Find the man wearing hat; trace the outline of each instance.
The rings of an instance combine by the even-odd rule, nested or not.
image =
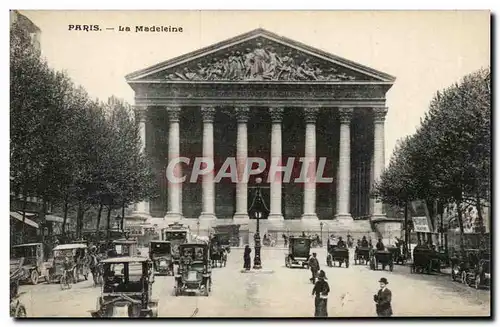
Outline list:
[[[312,283],[315,283],[317,275],[318,272],[320,268],[319,266],[319,262],[317,258],[316,253],[313,253],[311,257],[309,258],[308,263],[309,266],[312,274],[312,276],[310,279]]]
[[[327,308],[327,300],[328,294],[330,290],[327,280],[325,272],[322,270],[320,270],[318,276],[318,281],[316,282],[312,292],[313,297],[315,294],[315,317],[328,317]]]
[[[376,303],[376,312],[379,317],[389,317],[393,314],[391,305],[392,295],[391,291],[387,287],[388,282],[386,278],[381,278],[379,281],[380,285],[380,289],[377,294],[374,295],[374,300]]]

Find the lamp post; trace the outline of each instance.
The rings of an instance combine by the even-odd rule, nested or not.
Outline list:
[[[256,232],[254,236],[254,246],[255,250],[254,255],[254,262],[253,269],[262,269],[261,262],[261,257],[260,253],[261,249],[260,228],[260,218],[262,218],[262,209],[258,205],[255,211],[254,215],[257,220],[256,228]],[[256,195],[255,199],[261,203],[262,200],[261,195],[260,184],[262,180],[259,176],[256,180]]]
[[[322,239],[323,239],[322,233],[323,229],[323,222],[320,222],[320,246],[323,247]]]

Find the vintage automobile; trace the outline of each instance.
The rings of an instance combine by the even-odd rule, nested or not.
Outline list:
[[[355,265],[362,264],[366,265],[367,264],[369,263],[370,259],[370,247],[364,247],[358,246],[355,248],[354,261]]]
[[[486,251],[482,251],[478,249],[466,249],[464,254],[461,258],[457,256],[451,257],[451,276],[452,280],[461,282],[468,285],[475,285],[476,281],[476,276],[477,278],[479,274],[479,279],[481,279],[481,275],[484,270],[488,270],[489,274],[489,260],[490,254]],[[488,263],[487,267],[484,267],[484,263],[487,261]],[[479,272],[481,266],[483,266],[481,274]],[[486,273],[485,271],[483,277],[487,277]],[[481,260],[484,262],[480,265]]]
[[[112,248],[110,252],[108,252],[108,256],[113,257],[120,257],[137,256],[138,254],[137,244],[137,240],[133,239],[117,239],[112,242]]]
[[[24,258],[21,258],[14,263],[11,260],[10,273],[10,316],[16,318],[23,318],[27,316],[27,312],[25,307],[18,298],[19,281],[23,278],[23,270]]]
[[[189,226],[185,225],[176,222],[172,224],[169,224],[166,228],[162,229],[161,236],[162,234],[162,240],[171,242],[171,250],[174,263],[178,264],[180,258],[179,245],[191,242],[192,235]]]
[[[16,267],[18,259],[24,258],[20,273],[19,279],[24,282],[27,281],[34,285],[36,285],[41,277],[47,279],[47,266],[44,259],[44,248],[42,243],[30,243],[28,244],[24,244],[16,245],[11,248],[10,259],[12,264],[13,262]]]
[[[53,256],[50,260],[51,264],[49,269],[47,281],[50,283],[59,282],[64,271],[64,263],[67,257],[73,267],[71,270],[73,284],[79,282],[80,275],[82,275],[86,281],[90,272],[89,267],[88,247],[84,244],[75,244],[71,243],[69,244],[64,244],[56,246],[53,250]]]
[[[289,243],[288,252],[285,257],[285,267],[291,268],[297,266],[304,268],[308,268],[308,262],[310,255],[311,243],[311,239],[308,237],[293,237],[293,236],[289,238]]]
[[[430,274],[434,271],[439,272],[440,270],[440,261],[438,253],[430,247],[426,245],[417,245],[413,251],[413,262],[411,265],[411,273],[426,273]]]
[[[475,269],[474,274],[473,283],[472,283],[468,285],[473,286],[477,289],[479,289],[485,287],[490,287],[491,283],[491,276],[490,261],[491,260],[481,259]]]
[[[327,261],[327,265],[330,267],[335,266],[335,262],[339,262],[339,266],[340,268],[344,262],[346,268],[350,267],[349,266],[349,249],[347,248],[340,248],[336,245],[332,244],[329,244],[328,247]]]
[[[147,257],[116,257],[103,260],[104,281],[101,294],[98,299],[96,311],[91,311],[91,315],[96,318],[109,317],[127,317],[131,318],[144,317],[157,317],[158,313],[158,300],[152,299],[152,285],[154,282],[154,274],[152,268],[152,263]]]
[[[171,242],[165,241],[151,240],[149,248],[149,256],[152,261],[155,274],[160,275],[174,275],[174,269],[171,251]]]
[[[175,276],[175,284],[174,289],[175,297],[187,293],[197,293],[205,296],[209,296],[212,287],[211,266],[209,259],[209,247],[207,244],[195,243],[186,243],[179,246],[180,255],[181,255],[177,272]]]
[[[387,250],[379,250],[371,249],[370,252],[370,269],[373,270],[378,270],[379,264],[381,264],[382,268],[384,271],[386,266],[389,266],[389,269],[392,273],[394,266],[393,256],[391,252]]]
[[[401,249],[400,247],[390,245],[386,247],[386,251],[387,250],[392,253],[394,263],[404,265],[406,261],[406,260],[402,254]]]

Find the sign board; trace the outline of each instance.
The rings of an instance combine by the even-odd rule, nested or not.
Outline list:
[[[428,233],[432,232],[430,225],[430,223],[428,217],[424,216],[421,216],[417,217],[412,217],[412,219],[415,233],[416,232],[421,232]]]
[[[135,237],[144,235],[143,234],[143,227],[139,225],[138,226],[130,225],[131,226],[127,226],[127,231],[130,233],[129,236]]]

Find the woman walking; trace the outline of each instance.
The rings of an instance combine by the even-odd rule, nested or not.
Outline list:
[[[246,244],[244,252],[244,266],[243,268],[248,271],[251,267],[251,259],[250,255],[251,253],[251,249],[248,244],[247,246]]]
[[[327,308],[327,301],[330,290],[328,282],[326,282],[327,279],[324,271],[320,269],[318,276],[318,281],[316,282],[312,292],[313,297],[315,294],[315,317],[328,317]]]

